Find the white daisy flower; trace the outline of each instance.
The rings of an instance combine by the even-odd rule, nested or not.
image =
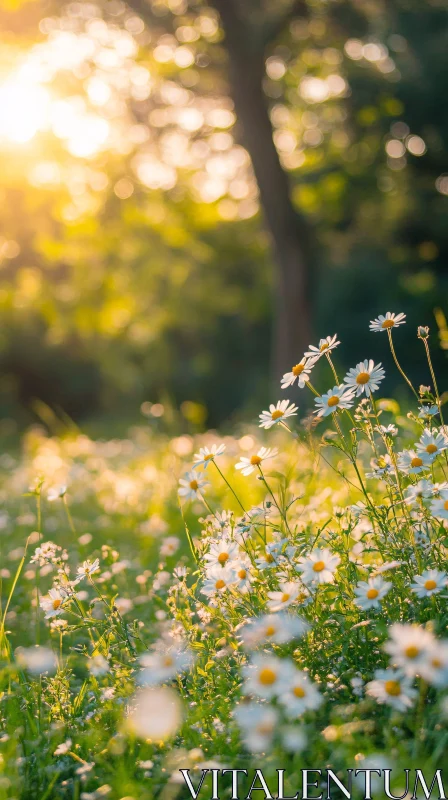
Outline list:
[[[254,579],[251,569],[251,561],[247,554],[240,553],[236,559],[232,560],[231,566],[236,575],[236,581],[235,588],[240,591],[245,592],[249,590],[250,586]]]
[[[305,357],[310,358],[316,358],[316,360],[324,354],[329,352],[335,349],[340,343],[337,339],[337,333],[335,335],[320,339],[319,343],[317,347],[312,345],[309,346],[309,350],[305,353]]]
[[[89,577],[93,574],[99,571],[100,567],[100,563],[98,558],[92,562],[89,560],[85,560],[82,565],[77,568],[78,581],[85,577]]]
[[[356,390],[356,396],[360,396],[363,392],[367,395],[377,390],[381,382],[386,376],[381,364],[375,365],[373,360],[364,360],[363,362],[359,362],[356,367],[349,370],[344,379],[344,383],[348,387]]]
[[[268,607],[271,612],[274,612],[282,610],[297,601],[298,597],[302,592],[302,587],[300,583],[291,581],[289,582],[284,582],[279,584],[279,591],[271,591],[267,593],[268,599],[269,597]]]
[[[378,318],[370,322],[370,330],[373,332],[379,332],[393,328],[405,323],[406,317],[404,313],[395,314],[388,311],[385,316],[383,315],[379,315]]]
[[[209,552],[204,555],[204,558],[207,562],[207,569],[216,565],[220,566],[222,568],[224,567],[233,560],[237,558],[239,553],[239,548],[238,544],[227,539],[222,539],[221,541],[212,543]]]
[[[308,625],[301,617],[281,612],[278,613],[265,615],[258,618],[249,619],[242,627],[240,633],[244,648],[250,650],[255,648],[260,645],[265,645],[271,643],[279,645],[286,643],[294,639],[301,638],[308,629]]]
[[[390,640],[384,646],[385,651],[389,654],[394,665],[399,667],[404,671],[406,675],[413,676],[420,674],[419,669],[420,665],[425,658],[428,650],[432,647],[434,640],[433,635],[421,626],[414,624],[403,624],[395,623],[389,629]]]
[[[309,710],[315,710],[322,704],[322,698],[316,686],[312,681],[307,673],[303,671],[297,670],[291,662],[287,662],[288,669],[288,673],[285,677],[285,682],[286,686],[280,695],[279,700],[284,705],[286,713],[291,717],[296,717],[304,713]]]
[[[105,657],[101,654],[97,654],[89,658],[87,664],[90,674],[95,677],[99,677],[106,674],[110,671],[110,667],[109,663]]]
[[[303,357],[301,361],[292,367],[290,372],[284,374],[281,380],[281,388],[285,389],[294,384],[297,379],[298,388],[303,388],[309,380],[312,369],[317,361],[319,357],[309,358]]]
[[[375,698],[379,704],[388,704],[399,711],[405,711],[412,706],[417,693],[413,687],[410,678],[404,676],[402,672],[392,669],[381,670],[374,671],[375,679],[366,684],[366,693]]]
[[[259,416],[260,422],[258,426],[267,429],[289,417],[297,414],[298,408],[288,400],[281,400],[275,405],[270,403],[269,411],[263,411]]]
[[[55,501],[57,499],[64,497],[67,491],[67,485],[61,485],[52,488],[48,490],[47,497],[48,501],[51,502]]]
[[[420,668],[420,674],[427,682],[439,688],[443,688],[448,686],[448,640],[443,640],[434,642],[432,647],[428,651],[426,657]]]
[[[167,648],[166,641],[160,640],[157,644],[154,650],[142,655],[139,660],[142,668],[137,677],[138,685],[154,686],[168,681],[189,669],[193,660],[191,652],[186,648],[175,645]]]
[[[384,581],[380,575],[375,577],[371,577],[368,581],[360,581],[354,589],[354,592],[356,596],[355,602],[361,609],[366,610],[373,608],[380,608],[380,602],[392,588],[392,583]]]
[[[36,645],[27,648],[19,647],[15,650],[15,657],[20,666],[34,675],[40,675],[44,673],[54,674],[58,666],[57,658],[54,652],[49,648]]]
[[[218,445],[214,444],[209,449],[207,446],[200,448],[198,453],[194,455],[194,460],[193,469],[194,469],[202,465],[205,470],[209,463],[216,458],[223,454],[226,448],[227,447],[223,444]]]
[[[264,460],[275,457],[278,453],[278,448],[267,448],[263,447],[258,450],[258,452],[250,457],[240,457],[240,461],[235,466],[236,470],[241,470],[241,475],[247,476],[251,474]]]
[[[393,473],[394,469],[391,457],[387,454],[384,455],[380,456],[376,459],[371,459],[371,464],[373,471],[370,473],[366,473],[366,478],[376,478],[378,479],[384,476]]]
[[[438,495],[432,499],[430,506],[431,513],[436,517],[442,519],[448,519],[448,489],[439,490]]]
[[[250,664],[243,666],[242,671],[245,678],[243,689],[243,693],[254,695],[266,699],[271,699],[277,696],[283,690],[284,686],[285,677],[288,673],[287,662],[272,655],[255,654]]]
[[[393,437],[397,436],[398,432],[398,430],[397,426],[393,424],[386,425],[388,426],[380,425],[375,427],[375,430],[381,434],[385,436],[389,436]]]
[[[266,545],[265,551],[254,560],[259,570],[263,570],[272,568],[279,564],[281,558],[283,546],[287,540],[282,539],[282,540],[276,542],[272,542]]]
[[[434,461],[434,457],[426,453],[422,452],[418,453],[414,450],[408,450],[398,453],[397,462],[398,469],[405,474],[409,475],[418,474],[428,470],[432,462]]]
[[[426,501],[434,497],[435,487],[431,480],[423,479],[415,484],[407,487],[404,492],[405,502],[412,506],[419,506]]]
[[[438,593],[447,587],[448,575],[444,572],[434,569],[425,570],[421,575],[414,575],[414,581],[411,585],[412,592],[416,594],[419,598],[430,597],[433,595]]]
[[[179,487],[178,492],[179,496],[183,497],[187,500],[193,500],[197,498],[201,498],[202,489],[209,483],[204,478],[200,476],[193,470],[186,473],[184,477],[179,480]]]
[[[440,453],[448,448],[448,438],[442,430],[431,431],[429,428],[426,428],[416,446],[417,451],[420,453],[424,453],[434,458]]]
[[[60,615],[63,611],[63,603],[67,600],[68,596],[67,592],[66,592],[60,588],[51,588],[46,596],[43,596],[40,600],[40,606],[45,612],[45,618],[48,619]]]
[[[308,556],[304,556],[299,559],[298,569],[302,574],[302,579],[305,584],[317,585],[325,583],[334,583],[334,574],[340,562],[339,555],[332,553],[328,548],[318,548],[311,552]]]
[[[342,385],[343,386],[334,386],[332,390],[315,399],[315,403],[317,407],[314,413],[321,417],[325,417],[341,408],[346,409],[353,407],[354,397],[354,390]]]
[[[276,730],[278,725],[278,712],[273,708],[265,704],[261,705],[253,702],[246,704],[239,704],[234,711],[234,716],[242,734],[242,738],[246,747],[249,751],[254,753],[267,751],[270,747]]]
[[[439,413],[439,409],[438,405],[434,404],[430,405],[423,405],[419,407],[418,417],[423,419],[427,417],[431,417],[435,416]]]
[[[222,594],[228,591],[231,586],[235,583],[237,579],[235,571],[229,565],[222,567],[218,564],[209,569],[207,572],[206,578],[202,587],[201,592],[207,596],[212,597]]]

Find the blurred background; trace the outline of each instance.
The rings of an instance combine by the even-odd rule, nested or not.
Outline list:
[[[344,368],[365,357],[383,358],[386,341],[369,333],[367,322],[379,313],[405,311],[413,329],[401,338],[404,366],[419,381],[416,324],[430,324],[437,368],[446,370],[447,346],[448,156],[448,26],[445,0],[192,0],[103,0],[63,4],[60,0],[0,0],[0,407],[3,434],[35,422],[128,423],[142,413],[155,419],[170,410],[182,424],[198,427],[225,425],[281,397],[273,381],[299,359],[309,344],[337,331],[344,344]]]

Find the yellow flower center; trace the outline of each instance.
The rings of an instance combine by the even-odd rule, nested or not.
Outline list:
[[[62,603],[62,599],[60,598],[55,598],[52,602],[52,606],[54,610],[57,610],[59,608]]]
[[[276,682],[277,676],[276,672],[272,669],[268,668],[263,668],[259,674],[259,682],[263,685],[271,685]]]
[[[382,324],[382,328],[385,329],[387,329],[393,327],[395,323],[393,319],[386,319]]]
[[[334,407],[338,405],[340,400],[341,399],[337,396],[331,396],[327,401],[328,408],[329,407]]]
[[[194,491],[197,491],[198,489],[198,481],[196,480],[191,480],[189,486],[190,484],[190,488]]]
[[[173,666],[173,664],[174,662],[172,657],[168,655],[163,660],[163,666],[168,667]]]
[[[444,503],[444,510],[448,511],[448,501],[447,499]]]
[[[261,457],[257,455],[253,455],[250,460],[251,465],[255,466],[259,465],[262,461],[262,459]]]
[[[275,420],[279,419],[280,418],[284,415],[284,412],[282,410],[278,409],[277,409],[273,412],[272,413],[272,419]]]
[[[290,598],[290,594],[286,593],[283,593],[281,598],[281,602],[284,603],[286,603]]]
[[[271,734],[273,729],[271,724],[267,722],[263,723],[260,723],[260,724],[256,726],[256,732],[262,735],[267,735]]]
[[[356,379],[356,382],[361,385],[365,385],[370,379],[370,374],[367,372],[362,372],[360,373],[359,373]]]
[[[220,564],[223,565],[226,563],[229,558],[229,554],[225,552],[223,552],[219,554],[218,559],[217,559]]]
[[[323,561],[318,561],[314,563],[313,567],[313,571],[314,571],[319,573],[325,569],[325,562]]]
[[[424,587],[426,589],[429,591],[434,590],[436,587],[437,589],[437,584],[435,580],[431,579],[430,579],[425,582]]]
[[[379,592],[378,590],[374,588],[370,588],[367,592],[366,595],[369,600],[372,600],[377,598],[379,594]]]
[[[305,697],[306,694],[304,690],[301,686],[297,686],[293,688],[293,693],[296,697],[301,698]]]
[[[324,352],[325,350],[329,348],[329,344],[328,342],[324,342],[320,347],[320,352]]]
[[[399,681],[391,680],[385,681],[384,687],[387,694],[391,696],[396,697],[401,694],[401,686]]]
[[[215,588],[218,590],[223,589],[225,586],[226,585],[224,580],[222,579],[218,579],[215,584]]]
[[[436,445],[432,443],[431,443],[427,445],[426,450],[429,454],[433,454],[433,453],[437,452],[438,449]]]
[[[439,668],[443,665],[442,664],[441,660],[436,657],[435,656],[432,660],[431,658],[431,665],[435,668]]]
[[[419,467],[423,465],[423,462],[421,458],[417,456],[415,456],[411,461],[411,467],[416,468],[414,467]]]
[[[417,646],[413,645],[411,645],[406,648],[404,652],[407,658],[412,659],[413,659],[417,658],[420,652],[420,650]]]
[[[271,625],[267,627],[265,633],[266,637],[271,637],[276,633],[276,629],[275,626]]]
[[[304,370],[305,369],[305,365],[299,363],[292,367],[292,372],[295,377],[299,376]]]
[[[247,571],[244,569],[242,569],[238,571],[238,577],[241,579],[245,579],[247,576]]]
[[[270,553],[266,553],[265,556],[265,561],[268,563],[272,563],[274,562],[274,558]]]

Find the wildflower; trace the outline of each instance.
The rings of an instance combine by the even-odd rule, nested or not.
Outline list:
[[[198,453],[194,455],[194,460],[193,469],[194,469],[202,465],[205,470],[209,463],[216,458],[223,454],[226,448],[224,444],[217,445],[213,444],[210,449],[206,446],[200,449]]]
[[[169,536],[164,539],[160,548],[160,556],[171,556],[175,554],[179,548],[181,543],[179,538],[175,536]]]
[[[432,634],[420,626],[413,624],[404,624],[394,623],[389,630],[390,639],[385,645],[384,649],[391,657],[393,664],[399,667],[408,675],[413,676],[419,673],[419,667],[433,643],[434,639]]]
[[[235,710],[234,715],[238,725],[242,732],[242,738],[247,749],[252,752],[265,752],[270,746],[278,724],[278,712],[270,706],[251,703],[244,705],[240,704]]]
[[[289,669],[285,681],[286,688],[280,695],[280,702],[284,705],[286,713],[290,716],[295,717],[304,713],[308,710],[315,710],[321,705],[322,699],[320,693],[306,672],[297,670],[291,662],[288,662]]]
[[[90,674],[95,677],[99,677],[106,674],[110,671],[110,667],[109,663],[105,657],[101,654],[97,654],[89,658],[87,664]]]
[[[263,411],[259,416],[260,422],[258,426],[267,429],[289,417],[297,414],[298,408],[288,400],[281,400],[275,405],[270,403],[269,411]]]
[[[420,505],[425,501],[433,497],[434,495],[434,485],[430,480],[422,479],[417,483],[406,488],[404,494],[405,502],[410,505]]]
[[[344,384],[348,387],[356,390],[356,396],[360,396],[364,391],[367,396],[379,388],[379,385],[386,375],[380,363],[375,366],[373,360],[365,360],[357,364],[355,368],[351,368],[346,375],[344,379]]]
[[[413,701],[416,695],[416,691],[412,687],[410,679],[397,670],[388,668],[374,671],[375,679],[367,683],[366,688],[367,694],[373,697],[381,704],[387,704],[399,711],[405,711],[413,705]]]
[[[433,417],[439,413],[439,409],[438,405],[434,404],[423,404],[419,409],[418,417],[420,418]]]
[[[252,618],[246,621],[241,630],[241,636],[243,644],[246,649],[251,649],[261,645],[265,645],[270,643],[277,644],[283,644],[292,640],[302,637],[308,629],[308,625],[303,619],[298,616],[284,613],[280,611],[279,613],[264,615],[257,618]]]
[[[268,607],[270,611],[275,612],[286,608],[297,600],[301,592],[301,585],[297,582],[284,582],[279,584],[279,591],[271,591],[267,593],[270,601]]]
[[[384,581],[379,575],[375,577],[371,577],[368,581],[360,581],[357,585],[354,590],[356,597],[355,602],[361,609],[366,610],[380,607],[380,602],[392,588],[392,583]]]
[[[57,668],[57,658],[53,651],[49,648],[36,645],[31,647],[26,648],[20,647],[16,649],[15,654],[16,659],[19,665],[33,675],[40,675],[46,673],[53,674]]]
[[[307,745],[307,737],[305,731],[299,727],[291,725],[287,725],[282,728],[281,732],[282,742],[286,750],[291,753],[303,752]]]
[[[64,497],[67,491],[67,485],[62,485],[60,486],[54,487],[50,489],[47,494],[47,499],[50,503],[58,499]]]
[[[428,650],[425,658],[420,666],[420,674],[427,682],[439,688],[443,688],[448,686],[448,640],[434,641],[433,645]]]
[[[248,694],[256,695],[265,699],[270,699],[278,695],[282,690],[284,683],[285,674],[287,674],[287,662],[274,656],[258,654],[253,657],[251,664],[243,666],[242,670],[245,677],[245,681],[243,691]]]
[[[40,566],[43,566],[48,563],[53,563],[57,558],[58,553],[61,551],[61,547],[50,541],[47,541],[36,548],[34,554],[30,560],[30,563],[36,563]]]
[[[81,579],[85,577],[89,578],[93,574],[99,571],[100,567],[100,563],[98,558],[92,562],[89,560],[85,560],[82,565],[77,568],[78,579]]]
[[[386,425],[388,426],[380,425],[376,426],[375,430],[384,436],[389,436],[394,437],[398,434],[398,430],[397,426],[393,424]]]
[[[240,461],[235,466],[236,470],[241,470],[241,475],[247,476],[251,474],[264,460],[275,457],[278,453],[278,448],[268,448],[262,447],[258,452],[250,457],[240,457]]]
[[[237,543],[223,538],[220,542],[211,544],[209,552],[205,554],[204,558],[207,562],[207,568],[217,565],[221,567],[224,567],[234,559],[238,558],[239,548]]]
[[[419,598],[430,597],[446,588],[448,579],[448,575],[444,572],[434,569],[426,570],[420,575],[414,575],[414,581],[411,585],[412,592],[416,594]]]
[[[371,322],[369,327],[372,332],[379,332],[393,328],[405,323],[406,315],[403,313],[395,314],[388,311],[385,316],[379,314],[378,318],[372,321]]]
[[[57,746],[57,747],[53,754],[55,756],[62,755],[66,755],[70,750],[72,746],[72,741],[70,738],[65,741]]]
[[[237,579],[235,571],[229,565],[221,567],[218,563],[208,570],[204,583],[201,590],[206,596],[213,597],[224,593],[235,583]]]
[[[334,573],[340,562],[339,555],[332,553],[328,548],[318,548],[311,552],[308,556],[299,558],[298,568],[301,572],[304,583],[313,585],[334,582]]]
[[[180,485],[178,491],[179,496],[183,497],[187,500],[193,500],[197,498],[201,498],[201,494],[202,490],[208,483],[205,479],[201,477],[193,470],[186,473],[184,477],[179,480]]]
[[[435,432],[428,428],[426,428],[416,446],[417,451],[435,458],[440,453],[448,448],[448,438],[445,433],[441,430]]]
[[[418,453],[414,450],[406,450],[398,454],[397,465],[401,472],[411,475],[420,473],[429,469],[434,457],[422,452]]]
[[[309,358],[303,357],[301,361],[291,368],[291,371],[284,374],[281,380],[281,388],[284,389],[294,384],[297,379],[298,388],[303,388],[309,380],[311,371],[318,359],[317,357],[313,358]]]
[[[137,682],[141,685],[154,686],[171,679],[189,669],[192,663],[192,653],[184,647],[175,646],[167,649],[165,642],[160,641],[154,650],[140,657],[141,670],[137,677]]]
[[[182,707],[178,696],[174,690],[164,687],[158,688],[146,687],[138,690],[131,700],[127,724],[128,729],[139,738],[160,741],[166,740],[175,734],[182,721]]]
[[[431,513],[436,517],[442,519],[448,519],[448,488],[446,489],[442,489],[438,491],[438,496],[434,497],[431,502],[430,507]]]
[[[281,558],[281,553],[286,540],[281,540],[276,542],[272,542],[267,545],[262,555],[259,556],[254,560],[259,570],[263,570],[270,569],[278,565]]]
[[[332,390],[315,399],[315,403],[317,407],[314,413],[321,417],[325,417],[334,412],[340,408],[345,409],[351,408],[353,406],[354,396],[354,390],[343,386],[334,386]]]
[[[45,612],[45,618],[49,619],[62,613],[63,611],[63,603],[67,600],[68,596],[67,592],[59,588],[54,587],[49,590],[48,594],[40,599],[40,606]]]
[[[251,562],[247,554],[240,553],[237,559],[233,560],[231,565],[235,572],[236,576],[236,581],[235,588],[243,592],[247,592],[253,580],[253,576],[251,570]]]
[[[390,475],[393,471],[393,466],[391,458],[388,454],[380,456],[376,459],[371,459],[371,465],[374,471],[370,473],[366,473],[366,477],[371,478],[381,478],[385,475]]]
[[[309,346],[309,350],[305,353],[305,357],[310,358],[320,358],[320,356],[333,350],[341,343],[337,339],[337,333],[335,335],[320,339],[319,343],[317,347],[312,345]]]

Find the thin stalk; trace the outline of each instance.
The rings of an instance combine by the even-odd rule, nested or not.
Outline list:
[[[400,365],[394,348],[391,330],[389,327],[387,330],[391,352],[398,370],[408,385],[415,396],[418,402],[421,402],[418,394],[414,388],[411,382],[408,378],[403,370]]]

